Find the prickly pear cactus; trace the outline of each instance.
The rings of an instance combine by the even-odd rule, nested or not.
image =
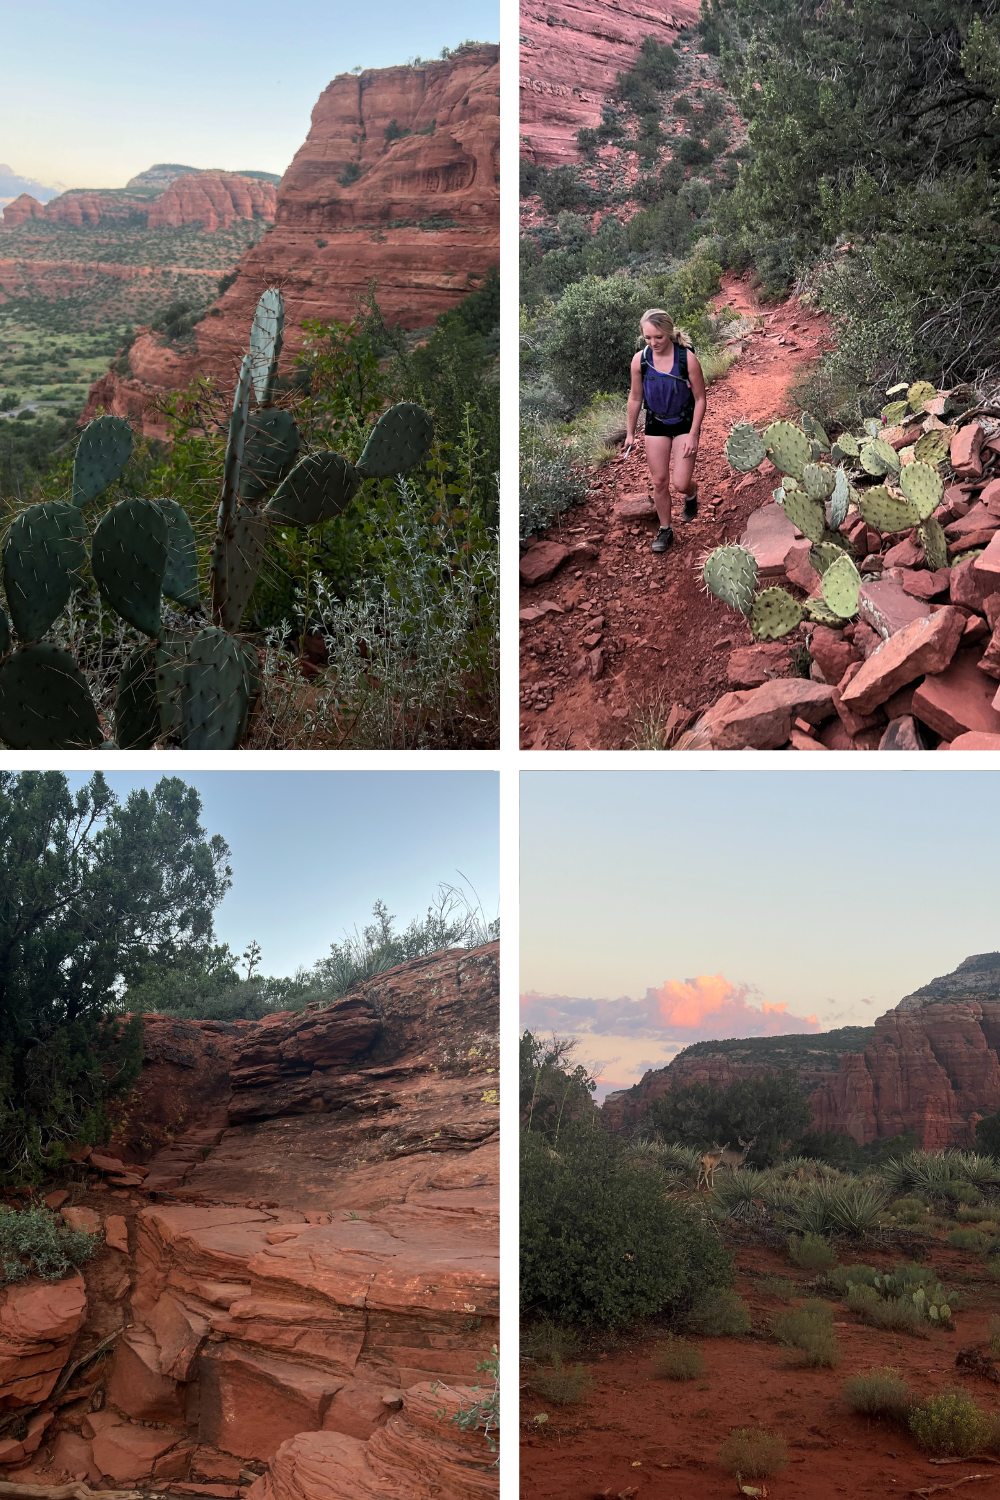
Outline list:
[[[839,529],[844,523],[847,516],[851,492],[847,477],[842,467],[836,469],[836,478],[834,488],[830,498],[830,525],[835,529]]]
[[[86,561],[86,526],[78,508],[66,502],[54,501],[35,505],[17,515],[11,525],[3,545],[3,582],[15,630],[22,641],[36,640],[47,631],[68,602],[75,582],[74,574]]]
[[[810,413],[803,411],[802,416],[802,428],[810,439],[818,443],[821,449],[826,452],[830,451],[831,444],[825,429]]]
[[[355,467],[362,478],[377,478],[405,472],[419,463],[428,455],[433,439],[433,422],[426,410],[413,403],[399,403],[380,416]]]
[[[920,521],[928,519],[941,501],[943,493],[943,482],[934,468],[922,462],[917,461],[902,468],[900,479],[900,487],[907,500],[912,506]]]
[[[851,433],[845,432],[838,436],[832,450],[831,457],[838,462],[847,457],[858,458],[860,450],[857,440]]]
[[[762,591],[755,599],[750,614],[751,630],[756,640],[767,641],[780,639],[795,629],[805,616],[803,606],[784,589],[773,587]]]
[[[345,510],[360,486],[362,479],[361,473],[339,454],[329,451],[307,455],[282,482],[265,508],[265,516],[274,523],[304,527],[320,524]]]
[[[866,472],[876,477],[880,477],[888,473],[898,473],[900,469],[900,460],[894,449],[881,438],[875,437],[862,444],[860,450],[860,460]]]
[[[837,617],[845,620],[853,618],[858,613],[859,592],[861,581],[859,573],[852,560],[843,553],[824,572],[822,580],[822,592],[824,601]]]
[[[906,394],[909,410],[914,413],[922,410],[924,402],[936,398],[938,393],[935,386],[925,381],[917,381],[909,387]]]
[[[803,608],[806,616],[812,623],[836,627],[843,626],[843,618],[836,614],[825,602],[822,598],[813,597],[803,601]]]
[[[814,570],[822,576],[834,562],[845,555],[842,549],[834,543],[829,541],[821,541],[813,545],[809,554],[809,561]]]
[[[807,496],[813,500],[824,502],[833,494],[836,484],[836,471],[824,464],[810,463],[803,468],[802,485]]]
[[[780,420],[768,426],[763,435],[763,441],[769,458],[781,472],[801,481],[804,467],[812,458],[811,444],[807,435],[793,423]]]
[[[943,529],[937,520],[932,517],[923,522],[919,528],[919,536],[927,567],[933,571],[937,571],[948,566],[947,542]]]
[[[167,561],[167,522],[162,510],[153,502],[141,499],[128,499],[119,502],[104,515],[94,534],[91,557],[92,570],[102,596],[125,620],[154,639],[160,634],[161,588]]]
[[[877,486],[866,491],[859,496],[859,509],[864,520],[880,532],[890,533],[907,529],[916,525],[919,520],[916,510],[908,501],[896,498],[883,486]]]
[[[784,505],[785,513],[799,531],[813,542],[821,541],[826,528],[826,519],[823,507],[817,500],[811,499],[801,492],[790,493],[786,490]]]
[[[739,472],[749,472],[758,467],[763,462],[767,455],[764,442],[751,424],[742,422],[734,425],[727,438],[725,446],[726,457],[731,467]]]
[[[715,550],[706,558],[702,571],[703,581],[710,592],[725,603],[745,614],[750,614],[758,579],[758,566],[755,557],[748,551],[736,545],[728,545]]]
[[[81,507],[104,492],[124,471],[133,450],[133,432],[127,420],[112,416],[101,416],[88,424],[78,443],[74,462],[72,504]]]
[[[96,710],[84,677],[69,653],[52,643],[43,641],[19,647],[0,664],[0,738],[13,749],[64,750],[95,747],[102,743],[103,736]]]
[[[908,412],[908,404],[905,400],[892,402],[882,409],[881,415],[887,426],[892,427],[901,422]]]
[[[937,467],[949,454],[949,445],[938,430],[932,430],[919,437],[914,446],[914,457],[918,462]]]

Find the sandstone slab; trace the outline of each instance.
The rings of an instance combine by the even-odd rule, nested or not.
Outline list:
[[[519,570],[521,581],[525,586],[533,587],[550,580],[569,557],[569,549],[558,543],[550,541],[537,542],[529,548],[520,559]]]
[[[947,740],[968,732],[1000,733],[1000,713],[992,706],[996,689],[993,681],[978,670],[979,651],[957,651],[948,667],[942,672],[927,676],[914,694],[912,711],[920,720]]]
[[[886,640],[928,613],[925,605],[904,590],[894,579],[883,578],[863,582],[859,592],[859,618]]]
[[[78,1332],[86,1320],[87,1300],[84,1278],[77,1273],[59,1282],[42,1282],[33,1277],[0,1289],[0,1410],[30,1405],[43,1401],[50,1394],[67,1359]]]
[[[1000,733],[986,733],[979,731],[971,731],[957,735],[951,742],[944,742],[943,748],[955,751],[1000,751]]]
[[[744,700],[735,705],[715,722],[712,732],[713,748],[718,750],[767,749],[779,748],[787,742],[796,716],[818,725],[834,711],[832,687],[796,677],[772,681],[739,696]]]
[[[739,544],[753,554],[758,564],[758,576],[760,580],[782,578],[785,574],[785,561],[790,549],[799,537],[798,532],[781,507],[775,502],[769,502],[751,514]]]
[[[869,713],[883,703],[902,687],[929,672],[942,672],[952,659],[965,626],[965,618],[957,609],[946,607],[936,614],[919,618],[894,634],[868,658],[841,694],[844,704],[853,711]]]

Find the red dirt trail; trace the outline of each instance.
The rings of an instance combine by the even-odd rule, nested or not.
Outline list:
[[[680,506],[675,506],[673,547],[662,557],[649,552],[655,525],[646,521],[615,521],[614,504],[628,497],[651,496],[641,434],[631,454],[595,471],[584,504],[570,508],[544,535],[565,544],[592,543],[600,557],[578,572],[568,562],[550,582],[521,590],[521,609],[551,600],[565,610],[521,626],[521,749],[632,749],[636,715],[654,705],[679,703],[698,711],[725,691],[729,649],[752,642],[744,618],[705,594],[696,564],[713,547],[739,539],[750,513],[769,501],[777,478],[769,466],[744,477],[730,470],[723,447],[733,422],[744,418],[759,425],[789,412],[789,387],[831,344],[827,318],[793,298],[779,304],[759,306],[746,278],[725,277],[717,304],[764,322],[745,342],[744,350],[727,373],[710,387],[695,476],[699,484],[699,516],[692,522],[679,521]],[[603,674],[596,680],[572,670],[588,650],[582,639],[594,633],[593,616],[603,616]]]
[[[963,1290],[963,1302],[974,1309],[954,1313],[955,1332],[933,1331],[927,1339],[883,1332],[858,1324],[853,1315],[834,1304],[835,1329],[843,1356],[837,1369],[809,1369],[797,1364],[794,1352],[760,1337],[702,1339],[706,1377],[678,1383],[653,1376],[650,1361],[655,1339],[600,1354],[599,1347],[583,1363],[598,1382],[584,1405],[555,1407],[526,1387],[521,1396],[520,1500],[587,1500],[624,1495],[640,1500],[731,1500],[738,1495],[736,1480],[718,1463],[717,1454],[731,1427],[762,1425],[786,1439],[789,1462],[785,1469],[766,1481],[769,1500],[832,1500],[836,1497],[907,1495],[919,1487],[950,1484],[970,1473],[989,1476],[966,1493],[981,1500],[1000,1497],[1000,1466],[973,1459],[946,1465],[932,1464],[906,1429],[853,1414],[842,1398],[843,1383],[849,1376],[887,1365],[898,1368],[919,1400],[949,1389],[964,1389],[984,1410],[999,1408],[998,1387],[954,1369],[958,1349],[974,1343],[987,1350],[989,1316],[1000,1309],[998,1289],[981,1284]],[[737,1253],[737,1291],[750,1306],[754,1330],[764,1329],[783,1304],[757,1287],[759,1277],[774,1273],[800,1283],[799,1296],[809,1295],[805,1273],[795,1271],[783,1254],[757,1247]],[[931,1264],[952,1286],[973,1259],[935,1246]],[[889,1267],[890,1257],[867,1253],[854,1258]],[[540,1435],[534,1435],[533,1415],[549,1413]]]

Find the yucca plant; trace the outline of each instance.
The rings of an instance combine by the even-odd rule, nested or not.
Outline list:
[[[732,1172],[728,1177],[716,1181],[713,1193],[713,1202],[715,1206],[730,1215],[752,1203],[754,1199],[760,1197],[762,1189],[766,1187],[766,1174],[746,1168]]]

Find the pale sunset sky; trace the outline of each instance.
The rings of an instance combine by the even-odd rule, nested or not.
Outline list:
[[[3,18],[3,83],[0,92],[0,159],[18,175],[57,187],[116,188],[157,162],[173,162],[204,169],[284,171],[306,136],[312,110],[321,92],[338,72],[404,64],[412,56],[432,58],[466,40],[498,41],[500,8],[496,0],[424,0],[420,5],[384,0],[375,8],[305,0],[281,10],[259,0],[173,0],[169,6],[107,0],[98,7],[73,0],[33,0],[8,7]]]
[[[601,1094],[630,1085],[695,1041],[870,1024],[909,992],[952,970],[968,955],[1000,949],[997,867],[1000,860],[1000,784],[990,772],[746,772],[728,769],[684,772],[526,772],[521,774],[521,1025],[539,1033],[579,1037],[578,1059],[603,1064]]]

